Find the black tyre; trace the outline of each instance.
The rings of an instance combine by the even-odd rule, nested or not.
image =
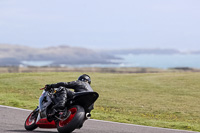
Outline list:
[[[83,124],[85,116],[85,110],[83,109],[84,108],[78,105],[74,105],[76,106],[72,106],[70,109],[69,107],[69,111],[71,111],[71,114],[67,120],[63,121],[58,121],[57,124],[57,129],[59,133],[70,133],[80,126],[81,125]]]
[[[30,113],[30,114],[27,118],[25,122],[24,126],[26,130],[31,131],[37,128],[38,126],[37,127],[36,123],[38,112],[37,113],[34,109],[34,111]]]

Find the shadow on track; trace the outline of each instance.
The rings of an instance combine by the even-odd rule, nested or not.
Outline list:
[[[29,133],[57,133],[59,132],[51,131],[39,131],[35,130],[37,131],[33,131],[21,130],[5,130],[7,131],[15,133],[26,133],[24,132]]]

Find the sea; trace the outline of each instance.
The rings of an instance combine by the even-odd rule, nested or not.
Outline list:
[[[200,54],[174,54],[170,55],[160,54],[137,54],[139,55],[131,54],[128,54],[124,55],[117,55],[115,56],[121,59],[114,60],[110,60],[111,64],[96,64],[84,65],[86,64],[78,65],[69,65],[61,64],[61,66],[66,67],[66,66],[69,67],[148,67],[165,69],[170,68],[184,67],[195,68],[199,69],[200,67]],[[37,62],[33,61],[24,61],[23,64],[25,64],[35,66],[47,66],[53,62],[51,61],[41,61]]]
[[[159,54],[161,55],[155,54],[142,54],[138,55],[128,54],[126,55],[118,55],[118,57],[120,57],[123,59],[121,63],[117,66],[122,67],[146,67],[161,68],[165,69],[167,68],[184,67],[196,68],[200,68],[200,54],[179,54],[165,55]]]
[[[165,69],[172,68],[183,68],[181,67],[195,68],[199,69],[200,67],[200,54],[175,54],[169,55],[159,54],[161,55],[155,54],[137,54],[139,55],[132,54],[129,54],[125,55],[116,55],[116,57],[122,58],[119,60],[110,60],[115,64],[93,64],[89,66],[96,67],[148,67]],[[81,65],[80,67],[82,67]]]

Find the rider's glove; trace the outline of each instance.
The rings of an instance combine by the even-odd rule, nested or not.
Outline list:
[[[48,85],[45,85],[45,91],[50,91],[52,87],[50,84],[46,84]]]

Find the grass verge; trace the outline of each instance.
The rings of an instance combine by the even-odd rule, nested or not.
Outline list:
[[[200,131],[200,90],[199,92],[200,84],[200,73],[163,73],[147,74],[149,73],[141,74],[129,74],[99,73],[88,73],[92,78],[92,88],[101,95],[95,104],[95,108],[92,112],[92,118],[97,119],[120,122],[151,126],[196,131]],[[66,72],[62,73],[58,73],[5,73],[0,75],[0,105],[6,105],[29,109],[34,109],[38,104],[38,99],[42,93],[39,89],[46,84],[64,81],[71,81],[76,80],[78,76],[83,73],[74,73]]]

